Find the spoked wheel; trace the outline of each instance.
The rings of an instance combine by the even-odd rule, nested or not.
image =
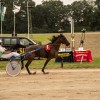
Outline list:
[[[19,75],[21,71],[21,67],[19,63],[17,62],[19,61],[12,61],[8,63],[6,67],[6,71],[8,75],[13,76],[13,77]]]

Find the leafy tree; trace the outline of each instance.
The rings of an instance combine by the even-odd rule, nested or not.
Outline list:
[[[93,12],[93,7],[90,5],[84,0],[85,1],[76,1],[71,4],[71,9],[70,14],[74,20],[75,21],[75,25],[78,27],[81,27],[79,26],[83,27],[82,26],[85,27],[90,25],[91,19],[91,15]],[[80,28],[80,30],[81,30],[81,29]],[[78,29],[78,31],[79,31],[79,30]]]
[[[100,10],[100,0],[96,0],[95,3]]]
[[[3,1],[5,5],[7,8],[6,14],[5,17],[5,21],[3,23],[3,28],[5,29],[4,32],[8,32],[9,33],[13,32],[13,19],[12,21],[13,17],[13,11],[12,13],[13,3],[12,5],[13,0],[8,0],[10,1],[7,0],[5,0]]]
[[[87,28],[89,30],[100,30],[100,17],[99,19],[100,13],[100,0],[96,0],[94,6],[91,6],[86,0],[78,1],[73,2],[71,5],[64,5],[62,4],[64,3],[59,0],[51,0],[47,1],[43,0],[42,3],[42,4],[36,6],[34,0],[1,0],[5,2],[5,6],[7,7],[6,15],[5,16],[5,20],[3,23],[3,32],[8,33],[12,33],[14,29],[14,23],[13,21],[14,17],[14,13],[12,12],[13,8],[13,2],[17,5],[21,6],[21,8],[20,12],[16,14],[16,33],[27,33],[28,28],[27,15],[27,1],[28,1],[29,5],[30,23],[30,32],[32,32],[32,28],[33,28],[33,32],[56,32],[60,29],[62,29],[66,31],[68,31],[70,30],[70,26],[69,17],[71,17],[74,19],[75,23],[75,29],[76,31],[80,31],[82,28],[83,27]]]
[[[55,29],[55,25],[58,23],[60,23],[60,22],[64,17],[63,13],[63,9],[64,7],[62,2],[58,0],[57,2],[57,0],[53,1],[54,0],[51,0],[47,1],[43,1],[42,5],[44,9],[44,14],[45,22],[49,29]]]
[[[17,2],[14,1],[16,0],[4,0],[5,4],[5,5],[7,8],[7,10],[5,18],[4,26],[2,27],[5,27],[5,32],[12,33],[14,28],[13,29],[14,25],[14,21],[13,23],[14,15],[14,14],[12,10],[13,10],[13,1],[15,5],[20,6],[21,6],[21,8],[20,12],[15,15],[16,17],[16,32],[19,33],[27,32],[27,9],[26,8],[27,4],[27,0],[17,0]],[[35,6],[35,2],[34,2],[31,0],[29,0],[29,6],[30,8],[29,7],[30,11],[32,6],[33,8]]]
[[[42,6],[43,5],[37,5],[32,11],[32,12],[33,25],[34,27],[38,27],[41,28],[44,24],[44,10]]]

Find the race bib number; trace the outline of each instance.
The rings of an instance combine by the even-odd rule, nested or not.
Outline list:
[[[22,54],[26,51],[25,50],[24,48],[20,48],[20,54]]]

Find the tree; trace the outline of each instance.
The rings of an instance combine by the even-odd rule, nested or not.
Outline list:
[[[100,10],[100,0],[96,0],[95,3]]]
[[[79,27],[81,26],[82,29],[82,25],[84,27],[86,27],[90,25],[91,23],[91,15],[93,12],[93,7],[90,5],[84,0],[85,1],[76,1],[71,4],[71,9],[70,14],[73,18],[75,22],[75,24],[78,28]],[[80,28],[80,30],[81,30],[81,29]],[[78,29],[78,31],[79,31],[79,30]]]
[[[21,8],[20,12],[16,14],[16,32],[19,33],[23,33],[27,32],[27,9],[26,8],[27,4],[27,0],[17,0],[17,2],[15,2],[15,4],[21,6]],[[10,33],[14,32],[13,31],[13,26],[14,28],[13,23],[13,19],[14,15],[12,9],[13,11],[13,1],[16,1],[14,0],[4,0],[5,4],[5,5],[7,8],[6,16],[5,17],[5,21],[3,27],[5,27],[5,32]],[[35,2],[34,2],[31,0],[29,0],[29,7],[35,7]],[[29,8],[30,10],[32,9],[30,8]]]
[[[58,0],[52,1],[54,0],[51,0],[47,1],[43,1],[42,5],[44,9],[44,14],[45,22],[49,29],[55,29],[55,27],[56,23],[60,23],[60,22],[64,17],[63,13],[63,9],[64,7],[62,2]],[[56,29],[56,31],[57,31],[57,30]]]
[[[14,13],[12,12],[13,8],[13,1],[18,5],[22,7],[21,8],[20,12],[16,14],[16,33],[27,33],[28,28],[27,11],[27,1],[29,2],[30,21],[30,32],[32,32],[32,28],[34,28],[33,31],[36,32],[56,32],[60,29],[62,29],[66,31],[69,31],[70,29],[70,24],[68,20],[70,16],[71,17],[74,19],[75,23],[75,31],[79,31],[84,27],[88,29],[86,30],[100,30],[100,17],[99,19],[100,13],[100,0],[96,0],[94,6],[89,4],[87,0],[76,1],[74,2],[70,5],[64,5],[62,4],[64,3],[59,0],[51,0],[47,1],[43,0],[42,3],[42,4],[36,6],[34,1],[33,0],[2,0],[5,2],[5,6],[7,7],[6,15],[5,16],[5,20],[3,23],[3,29],[6,29],[2,31],[6,33],[12,33],[14,29],[14,24],[13,20],[14,18]]]
[[[4,0],[5,5],[7,8],[6,13],[5,20],[3,24],[4,29],[5,28],[4,32],[8,32],[9,33],[13,32],[13,20],[12,22],[13,16],[13,11],[12,13],[13,6],[13,2],[12,4],[13,0],[9,0],[8,2],[8,0]]]
[[[32,11],[32,17],[33,23],[32,23],[34,27],[36,27],[41,28],[44,24],[44,10],[42,6],[43,5],[37,5]]]

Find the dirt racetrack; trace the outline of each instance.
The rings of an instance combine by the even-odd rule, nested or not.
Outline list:
[[[100,100],[100,69],[63,69],[48,69],[45,71],[49,71],[50,73],[46,75],[43,75],[40,70],[37,70],[37,74],[35,75],[28,75],[26,71],[27,70],[22,71],[20,75],[16,77],[11,77],[6,74],[6,72],[0,72],[0,100]]]

